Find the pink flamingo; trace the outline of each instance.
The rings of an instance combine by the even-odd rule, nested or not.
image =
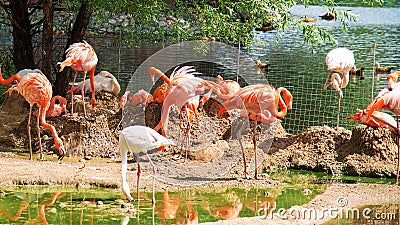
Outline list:
[[[186,113],[187,121],[187,128],[185,134],[186,138],[187,136],[186,143],[186,147],[185,162],[187,159],[187,154],[188,148],[190,145],[190,131],[194,117],[198,122],[198,112],[197,108],[198,108],[200,103],[200,99],[198,95],[194,97],[189,99],[180,110],[180,115],[182,119],[182,113],[184,112]],[[163,104],[166,97],[169,91],[170,91],[168,82],[164,82],[164,83],[156,88],[153,94],[154,96],[154,101],[160,104]],[[160,71],[154,71],[157,72],[162,72]],[[153,82],[154,84],[154,79]]]
[[[282,87],[275,89],[273,86],[265,84],[256,84],[243,87],[236,93],[236,97],[230,99],[225,102],[218,113],[218,117],[219,117],[228,110],[235,109],[241,109],[241,116],[250,118],[255,121],[255,124],[253,134],[253,143],[255,155],[255,164],[257,165],[256,149],[257,145],[256,140],[256,135],[257,121],[267,124],[271,124],[274,120],[283,118],[286,114],[292,107],[292,102],[293,96],[286,88]],[[241,142],[241,127],[239,130],[239,142],[242,150],[244,163],[244,173],[246,177],[248,177],[246,161],[243,146]],[[255,169],[255,179],[258,179],[257,169]],[[283,93],[283,100],[280,94]],[[280,106],[280,112],[278,109]]]
[[[371,114],[371,118],[367,121],[367,115],[368,109],[364,109],[364,110],[357,109],[357,113],[347,116],[346,119],[350,119],[353,121],[358,121],[363,124],[365,124],[372,127],[384,127],[389,129],[395,132],[397,132],[397,124],[395,119],[390,115],[386,113],[379,111],[375,111]]]
[[[326,90],[330,74],[334,71],[338,72],[342,74],[342,82],[340,83],[340,87],[344,89],[347,85],[349,80],[349,72],[354,66],[355,68],[355,61],[353,52],[349,50],[346,48],[335,48],[328,53],[326,57],[326,64],[329,71],[325,84],[323,89]]]
[[[215,83],[210,81],[204,80],[198,77],[193,76],[199,74],[193,67],[185,66],[181,68],[176,68],[169,78],[162,72],[154,67],[150,67],[150,72],[151,78],[154,84],[154,77],[156,73],[169,85],[169,89],[163,103],[163,109],[160,122],[154,129],[158,130],[162,128],[162,132],[165,137],[167,130],[170,107],[175,104],[180,110],[188,100],[200,94],[206,90],[217,86]]]
[[[82,43],[75,43],[70,46],[66,51],[66,59],[61,63],[59,72],[63,71],[64,67],[69,66],[76,71],[74,78],[73,83],[75,83],[76,77],[79,71],[83,71],[84,75],[83,80],[86,80],[86,75],[89,70],[90,74],[90,83],[92,92],[92,96],[91,100],[92,108],[94,109],[96,105],[95,94],[95,88],[94,75],[96,67],[98,60],[98,58],[94,50],[91,45],[90,45],[85,41]],[[84,101],[84,86],[83,84],[81,92],[82,96],[82,100]],[[71,100],[72,107],[71,114],[73,114],[73,100]],[[83,104],[84,108],[84,113],[86,116],[85,104]]]
[[[223,100],[226,100],[231,98],[235,96],[235,94],[239,91],[240,87],[239,83],[233,80],[225,80],[220,76],[218,75],[216,79],[217,81],[218,88],[216,89],[217,97]],[[205,103],[209,100],[214,89],[211,89],[207,94],[203,95],[203,96],[200,101],[200,107],[203,107]]]
[[[145,153],[148,159],[152,166],[153,170],[152,201],[154,205],[155,201],[155,197],[154,194],[156,169],[147,152],[149,150],[157,148],[161,146],[170,145],[174,145],[173,141],[166,138],[154,130],[148,127],[142,126],[130,126],[123,129],[120,134],[119,139],[119,143],[121,155],[122,167],[121,171],[122,177],[122,188],[129,202],[133,200],[130,194],[130,189],[126,179],[127,165],[127,155],[128,151],[133,152],[136,158],[137,163],[138,167],[137,176],[137,198],[139,202],[139,196],[140,178],[141,170],[139,162],[139,153],[141,152]]]
[[[136,93],[131,96],[130,93],[130,91],[126,91],[122,97],[120,99],[120,107],[123,111],[125,105],[130,102],[132,106],[137,106],[139,105],[143,107],[144,108],[148,106],[148,104],[154,101],[153,96],[149,93],[142,89]]]
[[[50,105],[50,101],[52,94],[52,88],[51,84],[46,77],[41,73],[29,73],[22,78],[19,83],[9,88],[7,91],[10,95],[15,90],[21,95],[28,101],[30,105],[30,109],[28,123],[27,127],[28,131],[30,151],[30,159],[32,159],[32,149],[30,129],[30,123],[33,105],[37,103],[39,114],[37,118],[37,123],[36,127],[38,132],[40,153],[40,159],[43,159],[41,142],[40,133],[39,121],[42,126],[46,129],[50,130],[53,136],[54,142],[56,147],[59,151],[59,156],[58,160],[61,160],[64,156],[66,152],[61,139],[59,138],[57,133],[55,127],[50,124],[46,123],[45,117]]]
[[[3,86],[7,86],[11,85],[14,81],[20,82],[21,78],[19,75],[13,75],[11,76],[7,79],[3,79],[2,73],[1,70],[1,66],[0,68],[0,85]]]
[[[400,83],[391,83],[389,88],[387,87],[383,89],[379,92],[377,96],[367,107],[368,112],[366,116],[367,118],[367,122],[370,120],[376,110],[385,109],[389,110],[396,115],[396,126],[397,130],[396,134],[398,135],[398,165],[396,179],[396,186],[399,180],[400,164],[400,141],[399,137],[400,133],[399,123],[400,105]],[[390,79],[392,78],[387,78]]]

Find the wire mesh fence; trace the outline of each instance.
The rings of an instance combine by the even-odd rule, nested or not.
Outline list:
[[[237,57],[238,51],[237,47],[233,46],[229,50],[223,49],[218,49],[220,59],[216,60],[205,53],[204,60],[198,61],[183,60],[183,63],[173,66],[188,65],[194,65],[204,79],[214,79],[218,74],[227,79],[236,79],[237,73],[241,86],[253,83],[268,83],[276,87],[285,87],[294,95],[293,107],[282,120],[282,124],[289,133],[296,134],[308,127],[328,125],[332,127],[336,126],[336,120],[338,112],[338,93],[332,88],[322,90],[327,74],[325,59],[326,53],[332,48],[324,47],[314,52],[308,47],[303,45],[300,39],[293,39],[283,40],[276,46],[273,41],[265,42],[265,36],[263,41],[258,42],[250,48],[241,48],[240,58]],[[166,49],[170,44],[160,45],[142,44],[137,48],[131,48],[112,38],[92,38],[88,40],[94,47],[99,58],[99,62],[96,71],[107,70],[116,76],[121,85],[122,94],[128,88],[137,90],[151,83],[147,67],[138,73],[138,68],[150,58],[155,55],[161,50]],[[356,59],[356,66],[365,68],[365,77],[352,76],[349,85],[342,90],[344,96],[341,100],[340,117],[339,125],[350,129],[356,124],[344,118],[356,112],[357,108],[362,109],[370,102],[372,97],[386,84],[386,75],[372,76],[374,57],[374,46],[371,42],[353,41],[348,48],[354,51]],[[165,63],[177,63],[177,58],[181,57],[187,49],[177,47],[172,51],[159,54],[156,60],[151,61],[152,66],[158,67]],[[5,63],[11,61],[4,56],[10,56],[11,40],[10,34],[2,32],[0,36],[1,41],[0,50],[7,54],[3,54],[2,71],[7,71],[10,66]],[[267,62],[271,65],[269,70],[258,70],[254,62],[257,58]],[[60,56],[65,38],[56,39],[58,52],[55,56]],[[379,49],[391,49],[380,42],[377,57],[383,58],[384,53],[379,51]],[[0,91],[4,92],[6,88],[2,87]],[[78,76],[78,80],[83,78]],[[3,76],[8,77],[7,73]]]

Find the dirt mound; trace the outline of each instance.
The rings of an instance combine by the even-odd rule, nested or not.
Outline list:
[[[346,162],[346,166],[344,169],[350,174],[354,175],[386,177],[394,176],[397,172],[397,157],[398,151],[396,141],[397,143],[397,137],[393,132],[385,128],[375,128],[360,124],[353,129],[351,139],[347,145],[343,146],[342,150],[339,155],[339,160]]]
[[[332,173],[336,173],[340,172],[340,163],[337,162],[337,152],[339,152],[342,146],[350,139],[351,132],[343,128],[336,130],[326,126],[322,127],[317,126],[315,127],[309,127],[301,133],[297,135],[289,135],[285,137],[276,137],[271,147],[270,153],[264,161],[264,167],[269,170],[293,168],[303,169],[307,169]]]
[[[364,125],[356,125],[351,134],[351,132],[343,128],[334,129],[326,126],[321,127],[317,126],[308,128],[298,135],[289,135],[285,137],[275,137],[270,152],[266,157],[263,167],[270,170],[293,168],[327,172],[338,175],[343,174],[359,176],[386,177],[395,176],[397,165],[397,147],[395,134],[386,128],[375,128]]]

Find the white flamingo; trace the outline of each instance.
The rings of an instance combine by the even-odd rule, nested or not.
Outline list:
[[[130,194],[130,189],[126,179],[127,167],[127,154],[129,150],[134,153],[136,158],[138,167],[137,176],[137,198],[139,201],[139,195],[140,175],[141,173],[139,161],[139,153],[141,152],[145,153],[148,159],[152,166],[153,170],[152,202],[155,203],[154,191],[155,185],[155,179],[156,169],[147,152],[149,150],[161,147],[167,145],[174,145],[173,141],[164,137],[151,128],[144,126],[137,126],[133,126],[127,127],[121,131],[119,138],[119,142],[121,157],[122,167],[121,171],[122,175],[122,187],[125,194],[128,200],[132,201],[133,199]]]
[[[95,76],[94,77],[94,91],[97,92],[102,91],[114,93],[116,95],[118,95],[121,89],[117,79],[110,73],[107,71],[101,71],[100,73]],[[90,85],[90,79],[86,79],[84,82],[72,83],[70,83],[72,92],[75,93],[81,92],[82,88],[83,89],[85,93],[89,93],[92,91]]]

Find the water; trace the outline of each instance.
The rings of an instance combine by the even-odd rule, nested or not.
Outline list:
[[[201,222],[209,222],[224,219],[232,219],[237,217],[270,216],[272,212],[276,212],[280,209],[288,209],[295,205],[303,205],[325,190],[330,182],[341,182],[352,183],[359,182],[382,183],[392,183],[392,179],[369,178],[333,177],[322,172],[316,173],[307,171],[290,170],[279,172],[271,173],[270,178],[286,182],[285,186],[276,186],[268,188],[214,188],[210,189],[204,188],[189,189],[178,191],[167,191],[155,193],[156,203],[153,209],[151,202],[151,192],[140,192],[140,203],[135,202],[129,203],[121,199],[123,193],[119,190],[99,188],[79,188],[51,186],[41,186],[6,188],[0,188],[0,224],[8,223],[15,224],[126,224],[139,224],[156,224],[186,224],[189,220]],[[379,212],[378,208],[373,212]],[[136,193],[131,194],[136,197]]]
[[[29,187],[9,189],[5,188],[0,196],[0,224],[10,223],[15,224],[111,224],[135,224],[154,224],[185,224],[189,221],[208,222],[224,219],[231,219],[239,217],[264,216],[273,212],[273,208],[279,209],[283,208],[287,209],[294,205],[300,205],[309,201],[324,190],[326,185],[309,184],[303,180],[301,185],[290,185],[286,187],[282,187],[255,189],[231,188],[195,189],[179,191],[168,191],[156,193],[156,203],[153,210],[151,203],[151,193],[140,192],[140,202],[127,203],[121,200],[121,194],[120,190],[98,189],[79,189],[60,187]],[[305,188],[309,189],[311,193],[304,193]]]

